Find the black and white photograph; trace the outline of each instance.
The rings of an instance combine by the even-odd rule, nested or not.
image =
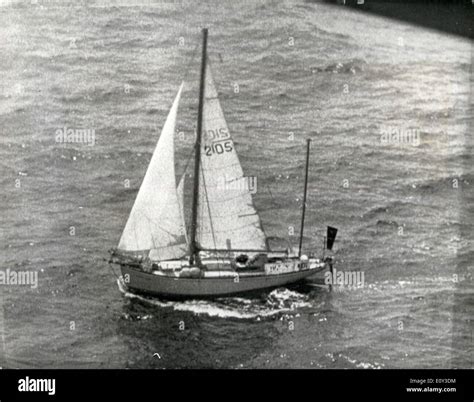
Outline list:
[[[0,368],[36,371],[37,375],[20,375],[14,386],[18,396],[54,397],[59,384],[41,370],[132,370],[158,371],[187,369],[261,372],[300,369],[316,382],[319,373],[344,369],[367,372],[378,370],[473,369],[474,172],[473,136],[473,6],[471,1],[251,0],[0,0],[0,103],[1,163]],[[401,394],[422,393],[440,401],[460,396],[459,381],[444,374],[427,380],[414,377],[395,386]]]

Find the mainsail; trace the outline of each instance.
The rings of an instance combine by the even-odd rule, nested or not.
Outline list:
[[[260,219],[253,205],[248,178],[244,177],[242,168],[240,163],[222,111],[210,69],[208,64],[206,71],[203,116],[203,127],[201,143],[201,164],[199,184],[199,203],[197,219],[197,240],[200,248],[207,249],[256,249],[265,250],[265,235],[261,227]]]
[[[125,251],[150,251],[149,255],[151,259],[163,260],[183,257],[187,250],[184,222],[181,211],[176,184],[174,160],[174,135],[177,112],[183,85],[181,84],[165,123],[156,147],[119,243],[118,249]]]

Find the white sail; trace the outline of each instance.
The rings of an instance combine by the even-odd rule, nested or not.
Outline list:
[[[186,252],[187,248],[183,220],[181,215],[176,184],[174,161],[174,136],[177,111],[183,85],[181,84],[165,123],[156,147],[122,235],[118,248],[124,251],[141,251],[150,250],[149,256],[153,259],[162,260],[182,257]]]
[[[244,175],[218,99],[218,95],[208,66],[206,72],[206,79],[205,83],[201,156],[201,167],[199,183],[199,203],[197,225],[197,240],[200,247],[206,249],[266,249],[265,242],[265,235],[261,227],[260,219],[253,205],[252,198],[247,179]]]

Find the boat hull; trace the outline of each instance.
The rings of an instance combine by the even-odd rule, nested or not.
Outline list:
[[[297,283],[325,269],[325,267],[316,269],[311,269],[275,275],[239,276],[238,280],[232,277],[216,278],[183,278],[160,275],[145,272],[132,268],[128,266],[122,265],[121,269],[125,286],[132,292],[164,297],[171,299],[196,298],[208,298],[239,295],[259,292],[291,284]]]

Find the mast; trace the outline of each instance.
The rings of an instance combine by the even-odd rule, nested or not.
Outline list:
[[[300,232],[299,248],[298,257],[301,257],[304,228],[305,214],[306,209],[307,187],[308,181],[309,159],[310,147],[311,139],[307,139],[306,163],[305,170],[304,193],[303,197],[302,214]]]
[[[196,242],[197,220],[199,189],[199,176],[200,170],[201,148],[202,129],[204,94],[205,83],[206,65],[207,43],[208,29],[203,27],[202,32],[203,36],[202,53],[200,79],[199,100],[197,126],[197,133],[195,147],[194,179],[193,188],[192,217],[191,223],[190,246],[190,264],[193,264],[198,251]]]

